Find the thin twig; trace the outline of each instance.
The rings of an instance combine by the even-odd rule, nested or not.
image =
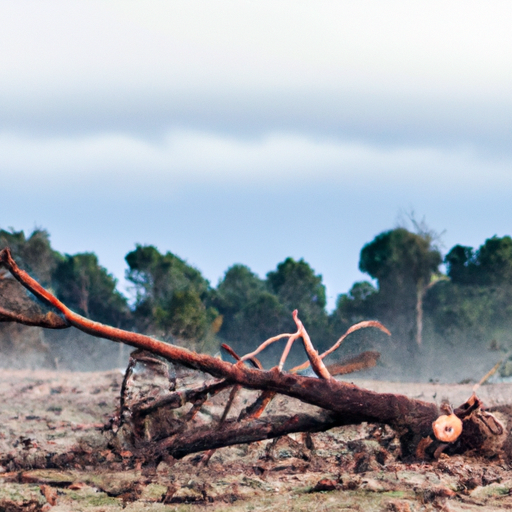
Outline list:
[[[15,313],[0,306],[0,322],[14,322],[30,326],[44,327],[54,329],[63,329],[69,327],[69,324],[60,316],[52,312],[49,312],[44,315],[39,315],[30,317],[22,313]]]
[[[133,407],[133,413],[144,416],[162,407],[170,409],[176,409],[181,407],[187,403],[193,403],[200,402],[205,396],[205,400],[214,396],[229,386],[233,385],[233,383],[224,379],[207,382],[198,387],[180,390],[172,393],[155,401],[150,404],[138,407],[136,406]]]
[[[346,359],[340,362],[327,365],[327,367],[331,375],[344,375],[370,368],[376,366],[378,360],[380,356],[380,353],[375,351],[366,351],[351,358]]]
[[[244,420],[248,419],[259,418],[266,408],[276,395],[276,393],[272,391],[267,391],[262,392],[256,400],[256,401],[241,412],[238,418],[238,421]]]
[[[329,380],[332,378],[329,372],[313,346],[308,333],[302,323],[298,317],[298,311],[294,310],[292,315],[295,322],[297,326],[304,343],[304,346],[310,362],[311,366],[313,370],[317,375],[319,377],[323,379]]]
[[[475,393],[481,385],[483,385],[490,377],[496,373],[496,372],[500,367],[505,359],[505,357],[495,364],[491,370],[484,375],[478,383],[473,386],[473,392]]]
[[[246,361],[251,359],[259,353],[264,349],[275,342],[286,337],[289,337],[294,335],[288,333],[284,333],[279,335],[278,335],[268,339],[264,342],[254,351],[248,354],[244,355],[241,359],[241,361]]]
[[[278,367],[279,371],[282,371],[285,362],[288,356],[292,346],[296,339],[298,339],[301,335],[299,331],[296,332],[298,333],[296,333],[290,337],[286,345],[280,360]]]
[[[319,356],[322,359],[336,350],[342,343],[346,339],[348,335],[360,329],[370,327],[374,327],[379,329],[383,332],[390,336],[391,334],[389,330],[378,321],[362,321],[352,326],[347,330],[345,334],[341,336],[333,346]],[[295,373],[304,370],[310,366],[310,362],[306,361],[305,363],[290,370],[291,373]]]
[[[239,357],[236,353],[228,344],[222,342],[221,347],[223,349],[237,361],[240,361],[242,358]],[[250,358],[246,360],[249,362],[256,368],[263,370],[263,367],[261,363],[257,358],[253,357]]]

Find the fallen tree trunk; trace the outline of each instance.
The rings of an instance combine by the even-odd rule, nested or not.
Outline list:
[[[151,337],[94,322],[73,312],[16,265],[8,248],[0,251],[0,262],[18,282],[45,305],[38,312],[33,309],[24,312],[8,310],[5,297],[0,304],[0,321],[11,321],[48,328],[63,328],[73,326],[93,336],[127,344],[192,369],[198,370],[224,380],[232,386],[236,385],[251,389],[260,390],[265,394],[283,394],[329,411],[315,418],[305,415],[287,419],[279,418],[263,420],[249,417],[247,423],[226,423],[221,430],[212,427],[212,431],[172,433],[161,444],[161,448],[180,456],[190,452],[283,435],[290,432],[326,430],[336,425],[355,424],[366,422],[388,424],[400,435],[403,456],[425,454],[425,439],[433,439],[432,424],[441,413],[435,404],[412,399],[402,395],[376,393],[332,378],[322,359],[313,348],[306,332],[295,311],[294,316],[298,328],[297,333],[282,335],[274,339],[287,336],[289,340],[279,366],[267,371],[248,367],[240,361],[233,364],[208,355],[196,353],[189,350],[159,341]],[[308,377],[282,371],[284,360],[291,345],[298,337],[303,340],[310,364],[320,378]],[[376,322],[366,322],[362,327],[372,326],[387,330]],[[256,355],[256,351],[240,359],[246,360]]]
[[[249,422],[240,423],[236,420],[230,420],[224,423],[221,430],[212,429],[206,432],[202,429],[196,429],[181,435],[178,443],[173,439],[166,439],[157,444],[157,448],[160,453],[166,452],[175,458],[181,458],[187,454],[220,448],[236,444],[249,443],[278,437],[292,433],[301,432],[314,432],[323,431],[344,424],[341,418],[328,413],[324,413],[317,416],[298,414],[290,416],[274,416],[256,419]]]

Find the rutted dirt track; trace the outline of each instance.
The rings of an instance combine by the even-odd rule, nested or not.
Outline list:
[[[117,454],[110,450],[102,429],[116,409],[122,378],[121,372],[81,373],[3,370],[0,376],[0,511],[116,511],[227,510],[279,511],[284,510],[310,511],[351,510],[371,511],[468,510],[512,510],[512,472],[508,462],[472,457],[441,457],[437,462],[406,464],[398,461],[399,446],[391,429],[373,425],[339,428],[310,436],[294,435],[282,439],[219,449],[205,468],[199,462],[200,456],[190,455],[181,460],[168,460],[155,467],[142,466],[130,451]],[[456,406],[463,402],[471,395],[471,385],[399,384],[370,381],[353,381],[361,386],[383,392],[391,391],[428,401],[447,399]],[[488,407],[512,402],[512,385],[495,384],[482,387],[478,395]],[[305,410],[302,403],[278,397],[269,409]],[[221,394],[201,412],[205,418],[217,414],[226,396]],[[246,398],[243,394],[239,399],[241,407]]]

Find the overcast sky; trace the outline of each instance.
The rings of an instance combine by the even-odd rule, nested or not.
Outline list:
[[[95,251],[104,266],[122,280],[125,268],[124,256],[139,243],[156,245],[162,252],[170,250],[195,266],[215,285],[230,265],[243,262],[262,277],[287,257],[304,258],[325,279],[331,308],[337,295],[348,290],[354,281],[365,278],[357,269],[360,248],[382,231],[395,227],[400,213],[412,210],[443,236],[446,251],[457,243],[479,247],[488,236],[512,234],[512,3],[508,1],[278,1],[80,1],[0,1],[0,227],[30,230],[37,226],[49,230],[54,248],[63,252]]]

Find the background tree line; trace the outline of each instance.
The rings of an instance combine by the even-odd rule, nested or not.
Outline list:
[[[37,229],[27,238],[23,231],[0,230],[0,249],[9,245],[18,263],[76,312],[97,321],[154,335],[162,339],[203,351],[217,352],[223,340],[240,353],[247,352],[269,337],[282,332],[294,332],[291,311],[299,308],[300,316],[319,350],[327,349],[350,325],[362,320],[376,319],[385,324],[393,334],[391,341],[381,333],[368,330],[357,332],[346,342],[345,353],[377,348],[386,352],[393,359],[417,369],[420,358],[440,352],[488,348],[508,350],[511,346],[512,300],[512,240],[509,236],[488,238],[479,249],[456,245],[443,258],[433,233],[415,222],[413,231],[400,227],[379,234],[361,249],[359,268],[374,280],[355,283],[348,293],[339,295],[333,312],[326,311],[326,291],[321,278],[305,260],[286,259],[262,279],[241,263],[231,266],[215,288],[198,271],[172,252],[162,254],[155,247],[138,245],[126,255],[126,278],[133,285],[134,300],[130,301],[117,290],[117,280],[99,263],[95,253],[61,254],[52,248],[49,235],[45,230]],[[43,348],[55,364],[73,368],[74,347],[83,361],[84,341],[77,333],[45,333],[38,335],[38,349]],[[20,326],[3,325],[0,331],[0,347],[3,354],[14,354],[29,333]],[[119,357],[110,343],[101,346],[95,339],[88,348],[92,365],[114,366]],[[277,346],[266,355],[269,362],[282,347]],[[447,271],[444,275],[440,269],[443,262]]]

